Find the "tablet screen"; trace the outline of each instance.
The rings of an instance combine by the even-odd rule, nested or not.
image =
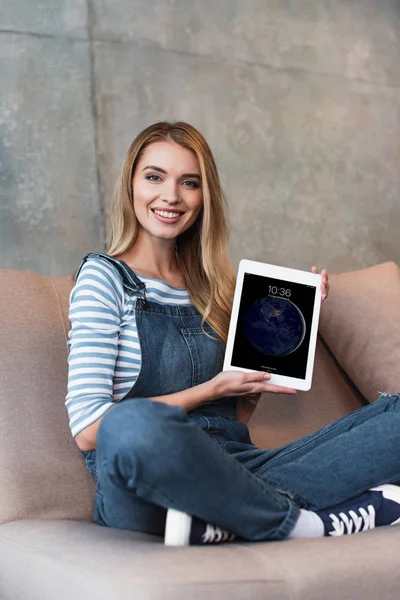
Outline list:
[[[254,274],[244,273],[243,284],[231,362],[232,366],[274,373],[279,375],[305,379],[314,303],[316,290],[315,286],[290,282],[278,279]]]

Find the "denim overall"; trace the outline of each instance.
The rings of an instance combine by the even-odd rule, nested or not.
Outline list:
[[[213,378],[222,368],[225,346],[205,323],[206,336],[201,329],[201,315],[194,306],[165,305],[147,299],[145,285],[126,263],[104,254],[90,254],[84,257],[81,267],[89,256],[95,256],[114,265],[121,275],[125,289],[136,296],[136,323],[141,348],[142,364],[138,379],[124,398],[104,415],[98,431],[95,451],[83,454],[96,483],[94,519],[98,524],[162,535],[164,531],[166,510],[172,508],[194,515],[249,540],[280,539],[287,537],[297,520],[300,506],[315,510],[338,504],[380,483],[400,481],[400,395],[381,394],[379,400],[348,415],[317,432],[278,449],[266,450],[252,445],[246,424],[235,421],[237,398],[216,399],[187,413],[184,409],[148,398],[171,394],[199,385]]]

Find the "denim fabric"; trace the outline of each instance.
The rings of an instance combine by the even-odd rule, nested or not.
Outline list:
[[[101,253],[90,253],[83,258],[75,276],[76,280],[83,265],[89,257],[97,257],[114,265],[121,275],[125,291],[137,296],[136,307],[136,323],[141,349],[141,368],[138,378],[124,400],[135,397],[149,397],[174,393],[202,383],[212,378],[222,369],[225,347],[207,322],[203,328],[208,335],[204,334],[201,327],[201,317],[197,309],[192,306],[167,305],[147,300],[146,286],[126,263]],[[213,406],[218,409],[218,414],[222,414],[233,420],[236,412],[236,398],[214,400]],[[97,480],[96,451],[83,452],[88,469],[95,481]]]
[[[95,523],[163,535],[166,509],[176,508],[219,526],[249,540],[280,539],[287,537],[296,522],[300,507],[316,509],[334,505],[380,483],[400,481],[399,439],[400,423],[400,396],[384,394],[374,403],[362,408],[309,436],[278,449],[264,450],[253,445],[246,425],[235,421],[236,398],[227,398],[211,402],[187,413],[181,408],[149,400],[153,396],[176,392],[210,379],[222,369],[224,346],[216,339],[212,340],[201,331],[201,316],[194,307],[162,305],[147,301],[144,284],[126,264],[105,255],[96,255],[113,262],[120,271],[127,289],[141,292],[137,305],[137,324],[142,354],[142,368],[138,379],[126,398],[105,414],[99,428],[95,452],[86,453],[87,464],[96,480]]]

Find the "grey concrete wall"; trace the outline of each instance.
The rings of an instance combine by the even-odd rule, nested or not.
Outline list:
[[[114,184],[127,147],[140,129],[159,119],[186,119],[205,134],[215,154],[230,202],[233,229],[230,248],[234,266],[242,257],[307,269],[314,263],[335,272],[359,268],[387,260],[400,261],[400,7],[398,0],[251,0],[240,3],[230,0],[153,0],[42,0],[39,5],[28,0],[2,0],[0,14],[0,266],[33,270],[48,274],[71,273],[85,252],[103,249],[105,221]]]

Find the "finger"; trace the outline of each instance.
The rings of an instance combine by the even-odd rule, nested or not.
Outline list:
[[[322,299],[325,299],[327,296],[329,292],[330,286],[327,280],[325,279],[324,279],[321,285],[321,289]]]
[[[312,266],[312,267],[311,271],[315,274],[318,274],[318,270],[316,266]]]
[[[297,395],[297,390],[288,387],[272,384],[265,382],[262,383],[258,383],[253,385],[251,390],[247,390],[245,394],[254,393],[262,393],[264,392],[271,393]]]
[[[249,382],[256,382],[261,381],[268,380],[271,378],[271,374],[267,372],[259,372],[255,371],[257,372],[252,372],[247,374],[246,381]]]
[[[324,268],[321,273],[321,286],[327,287],[329,286],[328,279],[328,275],[326,270]]]
[[[295,395],[297,394],[297,390],[291,388],[267,384],[266,389],[267,393],[268,392],[279,394],[284,394]]]

